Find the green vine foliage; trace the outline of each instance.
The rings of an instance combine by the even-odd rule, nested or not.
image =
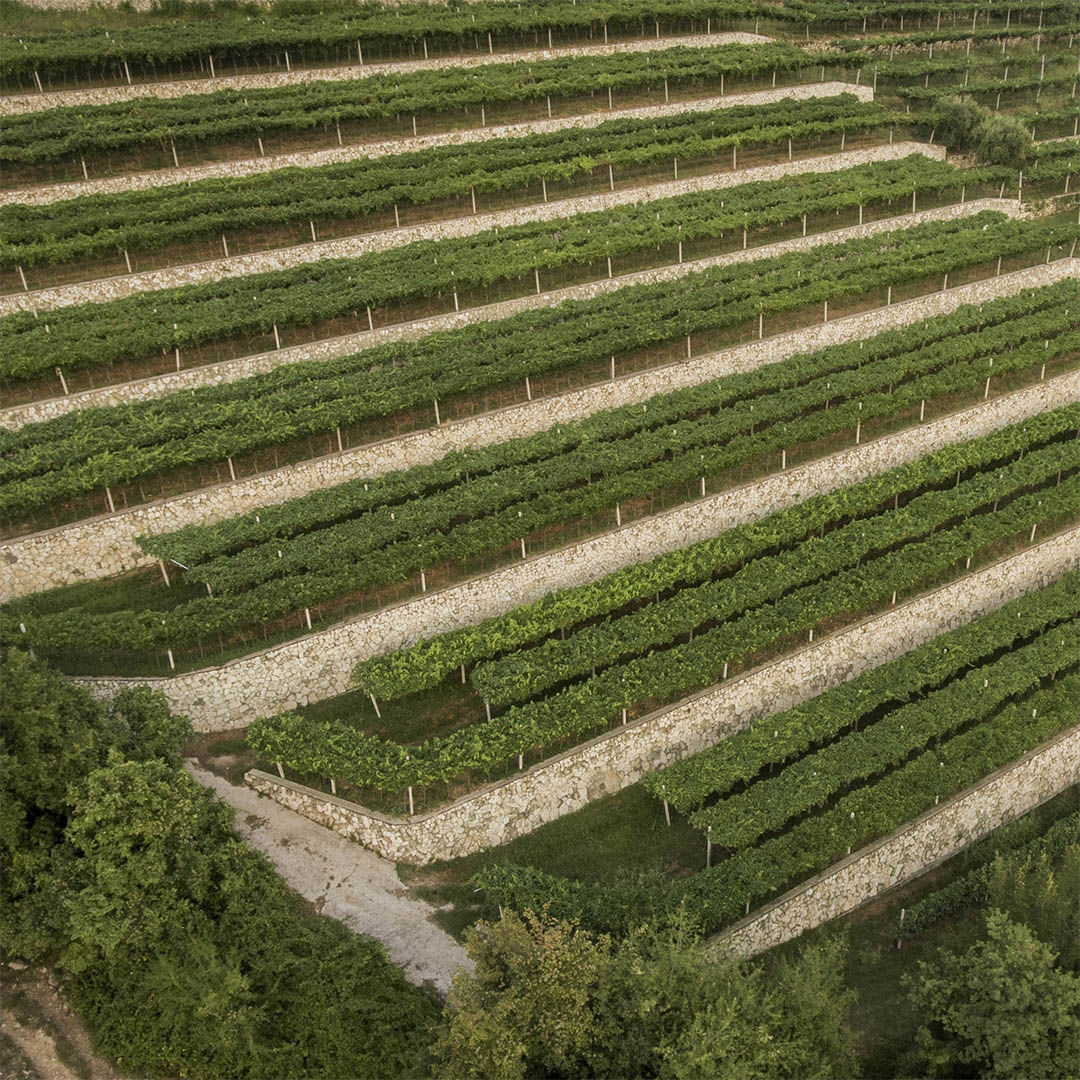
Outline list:
[[[874,781],[848,793],[825,810],[811,815],[780,835],[738,853],[682,882],[632,885],[586,884],[509,863],[490,863],[473,880],[491,902],[517,910],[548,908],[556,918],[574,918],[589,929],[622,932],[688,904],[709,931],[716,931],[740,918],[747,906],[770,899],[808,875],[823,870],[852,850],[883,837],[949,796],[973,784],[1075,724],[1080,700],[1080,675],[1070,674],[1052,685],[1000,710],[994,717],[944,741]]]
[[[203,146],[273,134],[300,132],[348,121],[379,120],[419,112],[460,112],[463,108],[519,102],[543,103],[548,96],[572,97],[609,88],[614,92],[652,87],[665,79],[679,87],[718,82],[721,76],[747,78],[777,71],[794,74],[813,66],[814,60],[794,45],[771,44],[749,49],[739,45],[699,48],[680,47],[656,52],[573,57],[463,69],[450,67],[407,74],[376,75],[360,80],[320,81],[262,90],[229,90],[167,99],[150,95],[118,104],[64,107],[6,117],[0,148],[0,166],[42,164],[87,154],[126,151],[148,146],[169,146],[170,142]]]
[[[726,380],[745,385],[742,409],[729,404],[711,418],[700,411],[712,387],[679,392],[684,418],[664,414],[667,400],[654,401],[657,426],[636,428],[649,413],[632,406],[619,411],[633,426],[622,440],[604,442],[572,433],[564,453],[540,459],[533,444],[555,441],[541,436],[498,446],[480,458],[481,477],[463,484],[452,468],[423,466],[406,472],[423,494],[410,501],[384,503],[345,522],[288,540],[279,537],[197,565],[186,564],[185,581],[207,583],[211,594],[168,608],[162,606],[97,613],[68,608],[53,614],[35,614],[34,601],[8,605],[8,641],[79,650],[90,640],[97,649],[130,650],[185,645],[208,633],[233,631],[374,584],[406,578],[424,567],[493,550],[540,527],[613,506],[622,499],[683,482],[796,443],[843,431],[879,415],[891,416],[925,397],[983,384],[989,352],[1006,354],[994,369],[1001,376],[1080,348],[1080,331],[1062,333],[1052,309],[962,337],[959,357],[952,339],[847,371],[840,367],[794,387],[786,362]],[[669,627],[665,607],[634,617],[643,628],[631,633],[633,619],[576,636],[561,651],[549,646],[474,670],[473,683],[491,703],[509,704],[619,654],[644,633],[676,634],[697,625],[685,620],[716,605],[708,589],[694,605],[690,596]],[[1033,478],[1044,457],[1053,459],[1044,472],[1068,467],[1080,444],[1068,442],[1015,467]],[[143,542],[153,553],[182,562],[168,543]],[[848,363],[863,360],[868,350],[837,350]],[[772,397],[759,391],[769,375],[779,385]],[[500,457],[512,459],[508,469],[483,468]],[[571,648],[581,652],[577,662],[567,660]],[[378,488],[364,495],[379,499]]]
[[[508,760],[513,755],[595,729],[638,701],[673,700],[717,681],[725,664],[818,624],[821,620],[862,611],[945,571],[997,541],[1027,531],[1053,508],[1055,516],[1068,516],[1080,509],[1080,475],[1074,475],[1054,488],[1052,501],[1040,490],[1018,495],[997,510],[987,509],[950,528],[940,529],[924,539],[909,541],[907,520],[899,521],[891,538],[883,531],[863,557],[856,548],[851,552],[859,564],[809,584],[796,584],[778,600],[752,608],[683,643],[615,663],[594,676],[442,738],[409,748],[367,737],[342,724],[312,724],[291,713],[255,722],[248,730],[248,741],[256,750],[299,771],[337,777],[358,785],[388,786],[388,791],[448,779],[466,770]],[[955,505],[959,514],[966,495],[963,491]],[[871,554],[881,544],[884,554]]]
[[[323,3],[315,19],[312,12],[271,14],[254,19],[243,16],[211,20],[198,18],[171,25],[117,29],[106,35],[96,32],[23,35],[20,49],[7,49],[0,65],[0,78],[32,74],[33,69],[63,77],[70,69],[95,72],[113,62],[145,63],[196,62],[210,53],[220,62],[262,60],[268,54],[290,49],[302,56],[305,48],[319,52],[333,47],[353,48],[359,38],[369,49],[419,42],[426,37],[455,44],[476,34],[533,34],[537,31],[599,28],[606,23],[612,32],[637,34],[643,24],[651,27],[655,20],[753,19],[760,16],[786,23],[790,18],[783,8],[750,0],[623,0],[619,3],[557,0],[534,9],[495,2],[470,3],[467,8],[431,7],[425,3],[365,4],[363,9]]]
[[[804,813],[824,805],[836,795],[902,762],[910,753],[937,742],[963,727],[987,719],[1006,703],[1076,666],[1080,660],[1080,619],[1074,619],[1044,631],[1037,640],[1017,648],[994,662],[972,669],[958,679],[929,693],[925,698],[894,710],[885,718],[795,760],[770,777],[757,779],[745,790],[695,812],[690,819],[695,829],[710,830],[713,842],[732,851],[746,848]]]
[[[629,287],[592,301],[572,302],[505,320],[375,349],[344,360],[291,365],[262,376],[136,405],[81,411],[0,434],[0,514],[20,519],[37,507],[182,466],[211,461],[381,415],[447,394],[465,392],[604,360],[611,355],[774,314],[989,262],[994,258],[1045,250],[1080,233],[1080,227],[1002,221],[997,214],[981,214],[955,222],[938,223],[740,266],[720,267],[660,284]],[[123,420],[138,416],[138,439],[131,440]]]
[[[1010,601],[996,611],[922,645],[892,661],[864,673],[808,701],[769,718],[667,768],[650,773],[642,782],[649,792],[683,814],[691,814],[711,797],[728,795],[738,784],[748,784],[770,768],[808,753],[814,745],[824,745],[842,733],[856,728],[884,709],[929,693],[993,658],[995,654],[1080,615],[1080,571],[1072,571],[1045,588]]]
[[[333,165],[288,168],[250,176],[93,195],[39,205],[15,203],[0,207],[0,268],[69,262],[121,253],[160,250],[172,244],[219,239],[223,233],[333,220],[358,219],[393,206],[422,205],[491,191],[508,169],[522,190],[537,175],[546,182],[595,169],[633,152],[636,157],[663,153],[667,165],[669,134],[681,139],[757,131],[754,137],[787,138],[782,132],[807,121],[800,109],[763,107],[744,117],[685,113],[675,132],[640,128],[643,140],[635,137],[638,123],[591,128],[587,148],[557,137],[489,141]],[[900,162],[877,163],[829,173],[795,175],[783,183],[764,181],[725,188],[721,201],[710,191],[482,232],[469,237],[414,243],[349,260],[353,277],[362,277],[371,291],[368,301],[375,307],[402,297],[496,282],[536,268],[551,269],[628,253],[644,246],[714,237],[747,224],[759,228],[791,221],[805,212],[811,215],[911,195],[913,189],[938,195],[1016,180],[1007,170],[962,170],[916,153]],[[859,121],[861,106],[845,97],[826,99],[832,109],[813,109],[823,122]],[[478,261],[479,251],[488,252],[488,261]]]

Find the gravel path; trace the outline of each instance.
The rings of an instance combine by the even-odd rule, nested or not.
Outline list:
[[[429,982],[443,995],[448,991],[453,973],[461,966],[473,968],[463,948],[433,920],[434,907],[413,897],[399,880],[394,865],[364,848],[284,808],[246,787],[239,787],[189,761],[187,769],[198,782],[210,788],[237,811],[236,830],[251,846],[267,854],[282,877],[324,915],[335,918],[356,932],[368,934],[383,942],[392,960],[403,968],[408,979],[417,984]]]

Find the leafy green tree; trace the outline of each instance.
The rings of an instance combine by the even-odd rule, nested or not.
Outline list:
[[[173,763],[179,763],[181,746],[191,734],[191,725],[187,719],[172,713],[164,695],[143,685],[120,691],[110,703],[106,736],[110,746],[118,750],[129,760],[142,761],[157,759]]]
[[[25,654],[12,652],[0,675],[0,756],[3,819],[0,836],[3,947],[17,955],[54,960],[68,976],[71,996],[102,1050],[137,1075],[177,1074],[195,1078],[382,1078],[424,1075],[437,1008],[429,993],[407,985],[379,943],[305,910],[263,856],[248,849],[232,833],[232,811],[180,769],[179,748],[191,727],[170,712],[164,697],[143,687],[123,692],[107,705]]]
[[[511,913],[493,925],[480,922],[466,933],[466,947],[476,966],[474,976],[460,971],[454,978],[446,1013],[449,1022],[434,1050],[443,1063],[439,1071],[444,1080],[518,1080],[528,1075],[573,1075],[593,1040],[593,1002],[601,969],[610,954],[610,939],[593,937],[574,924],[527,912],[523,918]]]
[[[232,843],[232,810],[182,772],[161,762],[129,762],[114,751],[106,767],[94,771],[78,789],[66,838],[79,855],[82,878],[78,892],[68,900],[70,943],[63,956],[66,967],[77,972],[135,950],[150,958],[164,943],[188,936],[207,936],[203,921],[216,905],[217,860],[222,846]]]
[[[497,925],[477,924],[467,941],[477,972],[457,975],[446,1010],[446,1027],[435,1049],[441,1077],[516,1080],[527,1077],[662,1077],[680,1080],[735,1075],[763,1079],[851,1076],[854,1060],[851,1036],[842,1018],[853,996],[842,987],[840,945],[812,951],[772,972],[705,954],[698,930],[682,911],[662,928],[641,928],[618,940],[590,934],[574,924],[544,914],[506,915]]]
[[[956,95],[943,98],[934,109],[931,121],[939,141],[952,149],[965,150],[972,149],[976,143],[978,131],[985,117],[987,111],[971,98]]]
[[[926,1021],[917,1038],[925,1067],[932,1076],[975,1076],[1004,1080],[1047,1080],[1077,1076],[1080,1059],[1080,978],[1055,966],[1053,951],[1026,926],[995,910],[987,915],[986,937],[960,955],[942,950],[934,963],[920,962],[918,976],[910,981],[910,1000]]]
[[[43,663],[18,650],[9,650],[0,669],[0,936],[6,949],[30,959],[39,959],[57,947],[66,937],[63,904],[57,902],[70,881],[71,851],[62,842],[71,807],[70,789],[104,761],[116,733],[123,732],[126,751],[142,756],[164,756],[175,762],[179,745],[190,727],[185,719],[170,715],[163,696],[143,688],[125,693],[109,707]]]
[[[856,1060],[853,1036],[845,1017],[856,996],[844,983],[844,945],[836,939],[803,950],[795,960],[784,958],[767,974],[761,966],[743,972],[733,964],[725,968],[729,984],[726,993],[715,994],[705,1010],[697,1013],[676,1044],[666,1051],[662,1076],[674,1080],[706,1080],[729,1076],[747,1080],[825,1080],[855,1076]]]
[[[999,856],[992,865],[987,883],[987,903],[990,908],[1001,910],[1015,921],[1024,923],[1057,954],[1057,965],[1072,970],[1080,969],[1080,846],[1075,844],[1066,849],[1060,865],[1056,868],[1045,852],[1036,857],[1022,859]]]
[[[1015,117],[989,113],[984,119],[977,131],[975,148],[978,160],[993,165],[1001,165],[1019,169],[1024,163],[1032,143],[1029,129]]]

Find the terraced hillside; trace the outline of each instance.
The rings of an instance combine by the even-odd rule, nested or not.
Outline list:
[[[0,75],[0,645],[32,651],[105,695],[148,681],[203,732],[242,733],[253,786],[404,863],[464,857],[488,904],[543,906],[606,930],[685,904],[718,931],[812,876],[1005,784],[1020,808],[1075,782],[1080,706],[1080,200],[1080,21],[1071,2],[630,0],[624,3],[478,1],[458,4],[296,3],[251,17],[234,9],[70,12],[13,7]],[[589,866],[581,812],[618,846],[650,813],[666,832],[640,879]],[[543,857],[555,834],[580,867]]]

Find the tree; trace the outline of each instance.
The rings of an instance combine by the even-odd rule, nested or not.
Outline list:
[[[145,686],[121,690],[111,702],[108,713],[106,737],[110,746],[118,750],[129,760],[145,761],[158,759],[178,765],[182,744],[192,733],[190,722],[186,718],[172,713],[164,695]]]
[[[1024,923],[1057,954],[1058,965],[1071,970],[1080,969],[1080,845],[1071,845],[1065,852],[1057,871],[1045,852],[1025,860],[1000,856],[992,864],[987,884],[987,903],[989,907],[1003,911],[1015,921]]]
[[[68,787],[98,765],[105,755],[100,735],[106,709],[97,700],[25,653],[10,649],[0,669],[0,937],[6,950],[29,959],[40,959],[64,939],[62,906],[56,902],[63,889],[65,857],[60,845],[68,816]]]
[[[933,112],[931,121],[939,141],[951,148],[964,150],[973,148],[976,142],[978,130],[988,112],[974,100],[958,95],[943,98]]]
[[[1007,1080],[1047,1080],[1077,1075],[1080,1058],[1080,977],[1055,967],[1053,951],[1028,928],[994,909],[987,916],[986,937],[958,956],[942,950],[936,962],[920,962],[917,978],[910,980],[910,999],[926,1021],[917,1038],[928,1071],[935,1076],[965,1075]]]
[[[810,951],[772,972],[706,953],[697,929],[683,911],[661,928],[643,927],[616,941],[544,914],[506,915],[497,925],[478,924],[468,937],[468,950],[476,962],[476,973],[456,976],[446,1011],[446,1028],[435,1048],[441,1077],[513,1080],[529,1076],[662,1077],[677,1080],[733,1076],[765,1079],[850,1076],[854,1065],[852,1039],[842,1017],[853,995],[843,989],[840,945]]]
[[[565,1075],[575,1072],[592,1040],[593,1018],[592,1002],[601,968],[611,949],[609,938],[594,938],[574,924],[527,912],[523,918],[511,913],[494,925],[479,923],[467,932],[466,947],[477,967],[473,976],[461,971],[454,978],[446,1010],[448,1025],[434,1049],[444,1063],[439,1074],[447,1080],[517,1080],[527,1075]]]
[[[717,1077],[738,1077],[742,1080],[825,1080],[856,1075],[855,1045],[845,1017],[856,996],[844,983],[844,945],[836,938],[822,945],[804,948],[795,959],[783,958],[768,972],[761,966],[745,971],[732,964],[726,968],[729,983],[726,993],[715,995],[704,1012],[699,1012],[675,1045],[666,1051],[662,1076],[674,1080],[712,1080]]]
[[[166,942],[187,936],[207,936],[203,921],[216,907],[217,860],[223,846],[232,842],[232,810],[180,770],[159,761],[129,762],[114,751],[105,767],[94,771],[78,789],[66,835],[79,857],[80,889],[68,901],[70,943],[64,954],[64,965],[76,972],[111,961],[114,953],[138,951],[150,957]]]
[[[978,160],[989,164],[1007,166],[1018,169],[1023,165],[1032,142],[1029,129],[1020,121],[1014,117],[995,114],[990,114],[984,119],[977,132],[975,149]]]

